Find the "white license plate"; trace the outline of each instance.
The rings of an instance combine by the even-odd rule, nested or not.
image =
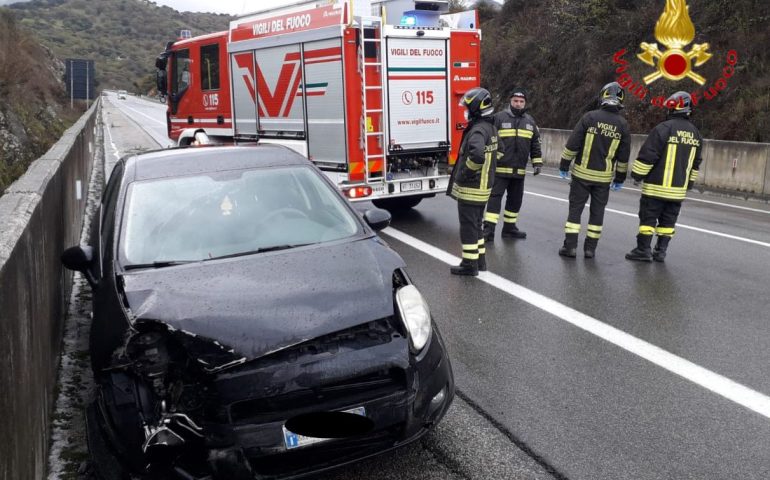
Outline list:
[[[297,434],[288,430],[283,425],[282,429],[286,448],[291,449],[302,447],[326,441],[330,439],[325,438],[309,437]],[[362,406],[343,411],[346,413],[350,413],[362,416],[365,416],[365,407]]]
[[[412,181],[408,182],[402,182],[400,185],[400,192],[417,191],[422,190],[422,181]]]

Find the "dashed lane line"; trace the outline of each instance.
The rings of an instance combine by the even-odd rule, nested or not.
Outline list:
[[[107,130],[108,135],[111,147],[113,151],[113,155],[118,159],[120,158],[120,153],[116,145],[113,140],[113,138],[111,134],[111,129],[109,124],[108,120],[103,122]]]
[[[677,223],[675,227],[707,234],[739,241],[764,247],[770,248],[770,243],[760,241],[728,234],[712,230],[705,229],[684,224]],[[566,203],[570,202],[566,199],[560,198],[548,195],[526,191],[523,193],[530,195]],[[629,217],[638,218],[638,214],[626,212],[610,208],[606,208],[605,211]]]
[[[122,112],[128,118],[136,124],[154,140],[160,147],[165,148],[173,145],[173,142],[165,136],[165,130],[166,124],[138,110],[126,105],[124,105],[118,108],[122,109],[124,108],[149,119],[155,123],[164,126],[164,135],[159,135],[145,126],[140,124],[140,123],[137,119]]]
[[[166,125],[165,123],[158,120],[136,109],[130,107],[126,105],[124,105],[118,108],[122,109],[124,108],[130,110],[154,122],[165,127]]]
[[[748,207],[720,202],[713,201],[690,197],[685,198],[685,202],[697,202],[715,205],[725,207],[743,210],[757,213],[770,214],[770,210],[766,210]],[[623,190],[633,191],[637,192],[641,192],[641,189],[630,187],[623,186]],[[539,174],[542,176],[554,178],[561,178],[557,175],[548,174],[544,173]]]
[[[478,279],[490,285],[604,340],[731,401],[770,419],[770,397],[693,363],[669,352],[536,292],[490,272],[486,271],[479,274]],[[389,226],[381,232],[448,265],[455,265],[460,262],[460,258]]]

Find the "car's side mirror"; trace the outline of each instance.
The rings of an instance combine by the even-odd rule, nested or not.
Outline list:
[[[67,249],[61,254],[61,261],[65,268],[75,271],[81,272],[86,278],[89,283],[93,288],[97,283],[90,270],[94,259],[93,250],[92,246],[75,246]]]
[[[371,228],[376,231],[379,231],[389,226],[391,219],[391,214],[386,210],[378,208],[368,209],[364,214],[364,219]]]

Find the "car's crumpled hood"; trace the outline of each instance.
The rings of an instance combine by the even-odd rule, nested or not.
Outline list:
[[[310,339],[393,314],[392,271],[405,265],[398,255],[375,238],[307,248],[274,252],[161,269],[131,272],[124,276],[124,287],[128,302],[136,321],[147,320],[161,321],[176,329],[214,340],[234,349],[237,354],[252,359]]]

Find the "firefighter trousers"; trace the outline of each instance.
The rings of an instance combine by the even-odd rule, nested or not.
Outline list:
[[[461,202],[458,202],[458,210],[460,226],[460,237],[462,245],[462,260],[478,260],[479,255],[485,255],[485,245],[483,235],[482,225],[484,209],[484,205],[480,205]]]
[[[522,204],[524,189],[524,178],[517,178],[496,176],[490,198],[488,202],[484,220],[494,224],[498,223],[502,200],[503,195],[507,192],[504,215],[504,222],[507,224],[515,224],[518,219],[518,215]]]
[[[675,233],[675,225],[681,209],[681,202],[670,201],[649,197],[642,195],[640,201],[639,217],[640,221],[639,234],[649,236],[656,234],[660,237],[672,237]]]
[[[565,247],[576,248],[581,226],[581,217],[586,201],[591,197],[589,219],[586,236],[594,246],[601,236],[606,205],[608,203],[610,187],[608,184],[592,184],[573,177],[570,185],[569,200],[569,211],[568,218],[565,228]]]

